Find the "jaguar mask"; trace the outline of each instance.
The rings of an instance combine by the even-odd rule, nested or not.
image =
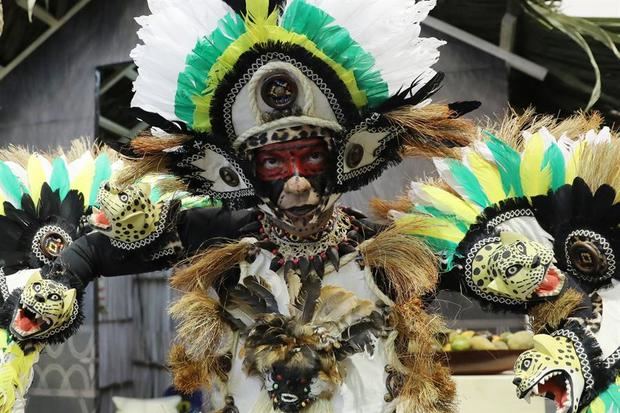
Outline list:
[[[528,400],[532,395],[549,398],[554,401],[557,413],[577,413],[580,403],[580,398],[584,389],[585,382],[579,357],[572,341],[565,337],[555,337],[547,335],[535,335],[534,340],[534,348],[521,354],[515,364],[515,378],[513,382],[517,387],[517,396]]]
[[[565,275],[554,265],[555,261],[553,250],[537,242],[532,241],[516,233],[508,232],[502,232],[499,237],[499,241],[490,242],[478,250],[471,261],[471,271],[467,273],[471,280],[473,288],[486,295],[502,297],[521,302],[532,301],[554,297],[561,292],[565,282]]]
[[[21,341],[32,339],[43,339],[51,336],[69,327],[78,315],[78,307],[75,289],[70,288],[58,282],[48,279],[43,279],[39,272],[35,272],[28,281],[23,290],[18,304],[14,311],[12,320],[10,324],[10,332]]]
[[[302,233],[320,225],[331,216],[331,210],[339,195],[333,194],[335,161],[329,147],[328,130],[306,126],[311,130],[301,135],[310,137],[265,145],[255,150],[253,158],[255,185],[257,193],[264,203],[263,209],[285,228]]]
[[[146,184],[132,185],[122,189],[106,182],[100,189],[97,198],[100,209],[94,208],[93,213],[89,218],[89,223],[99,231],[112,238],[125,242],[135,242],[147,238],[158,227],[160,216],[160,209],[149,200],[150,186]]]

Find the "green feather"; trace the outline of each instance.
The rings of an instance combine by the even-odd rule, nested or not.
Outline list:
[[[457,226],[459,230],[463,231],[465,234],[469,229],[469,225],[456,217],[457,216],[447,214],[434,207],[430,206],[426,206],[416,205],[415,210],[435,217],[443,219]]]
[[[70,189],[70,179],[68,171],[66,167],[65,161],[61,158],[55,158],[52,162],[52,171],[50,177],[50,188],[54,191],[58,190],[61,200],[65,198]]]
[[[564,158],[560,149],[556,144],[552,144],[547,150],[544,155],[543,162],[543,169],[549,166],[551,170],[552,189],[557,189],[565,184],[566,174],[565,163]]]
[[[504,142],[497,138],[489,132],[485,132],[490,139],[486,141],[486,146],[492,153],[499,170],[502,182],[503,188],[506,194],[511,194],[516,197],[523,197],[523,191],[520,179],[520,154]]]
[[[281,26],[289,31],[306,36],[324,53],[345,68],[354,72],[358,87],[366,93],[369,107],[377,106],[387,99],[389,94],[388,86],[378,70],[374,69],[375,61],[374,57],[363,49],[350,35],[347,29],[334,23],[335,19],[319,8],[310,4],[305,0],[292,0],[287,7],[286,11],[281,20]]]
[[[6,198],[11,201],[14,205],[21,205],[21,199],[23,194],[28,192],[27,190],[21,181],[13,173],[9,167],[6,163],[0,161],[0,187]]]
[[[452,175],[457,184],[463,188],[465,192],[464,196],[479,205],[483,207],[489,206],[491,203],[475,175],[464,165],[459,161],[451,159],[445,161],[450,169]]]
[[[198,40],[191,53],[187,56],[185,70],[179,74],[177,81],[177,89],[175,99],[175,114],[189,126],[193,126],[195,106],[192,97],[204,95],[209,81],[207,77],[212,67],[218,59],[231,44],[246,32],[245,22],[242,16],[232,13],[220,19],[217,29],[210,34]]]
[[[110,160],[108,156],[104,153],[97,157],[95,161],[95,171],[92,183],[89,199],[89,205],[95,205],[97,201],[97,195],[100,187],[105,181],[109,180],[112,172]]]

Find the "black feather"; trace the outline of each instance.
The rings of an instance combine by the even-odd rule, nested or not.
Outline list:
[[[441,88],[441,84],[444,78],[444,74],[441,72],[437,72],[433,78],[412,95],[412,91],[418,86],[421,79],[417,78],[413,81],[409,87],[399,89],[395,94],[385,101],[379,106],[373,109],[379,113],[386,113],[406,105],[415,105],[425,100],[433,95]]]
[[[457,118],[476,110],[481,106],[481,102],[477,101],[459,101],[448,104],[449,109],[453,112],[453,118]]]

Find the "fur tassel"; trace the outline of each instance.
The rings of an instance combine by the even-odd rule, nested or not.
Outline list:
[[[393,124],[403,127],[406,131],[405,142],[402,152],[404,156],[420,156],[431,157],[435,156],[450,157],[457,157],[459,152],[452,148],[466,146],[473,142],[477,136],[475,125],[471,120],[456,117],[448,105],[430,104],[423,107],[417,108],[409,106],[392,111],[385,114],[386,118]]]
[[[173,378],[174,385],[181,393],[190,394],[199,389],[205,386],[211,386],[211,378],[205,365],[190,358],[182,345],[174,344],[171,348],[169,353],[168,362]]]
[[[570,288],[563,293],[555,300],[546,302],[533,307],[529,312],[531,326],[534,333],[539,334],[558,329],[567,318],[581,307],[585,300],[585,295],[577,290]]]
[[[382,220],[386,221],[390,221],[390,211],[394,210],[400,212],[406,213],[409,212],[413,205],[410,199],[405,195],[401,195],[394,200],[390,201],[378,198],[374,198],[370,200],[370,208],[374,216]]]
[[[410,222],[392,226],[378,234],[376,238],[363,242],[359,248],[365,264],[373,268],[380,268],[384,271],[390,286],[390,290],[396,292],[396,303],[403,303],[415,298],[433,291],[438,281],[438,272],[436,258],[429,248],[419,239],[406,235],[418,223]]]
[[[232,331],[220,315],[221,307],[217,301],[202,292],[189,292],[181,296],[170,308],[170,314],[177,323],[177,335],[178,343],[184,347],[187,354],[191,359],[205,362],[229,351],[226,347],[232,342],[230,338]]]
[[[415,299],[402,304],[397,304],[392,310],[392,315],[396,330],[398,334],[394,343],[396,355],[401,366],[403,376],[403,385],[393,405],[397,412],[436,413],[455,412],[454,401],[456,394],[455,385],[451,378],[449,367],[442,365],[441,354],[436,351],[439,346],[436,337],[445,327],[442,319],[436,315],[428,314],[422,307],[421,300]]]
[[[243,241],[221,245],[216,245],[197,255],[191,258],[181,267],[177,270],[171,279],[171,287],[185,291],[194,291],[198,290],[207,291],[209,287],[213,286],[220,276],[234,267],[244,260],[253,247],[251,243]]]

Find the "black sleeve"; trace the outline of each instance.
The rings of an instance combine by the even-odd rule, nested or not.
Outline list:
[[[112,245],[109,238],[103,234],[95,232],[78,239],[63,251],[61,255],[52,265],[47,272],[52,275],[61,273],[71,279],[71,284],[83,288],[95,278],[101,276],[106,277],[141,273],[160,270],[169,268],[171,264],[170,260],[154,260],[150,257],[154,251],[147,246],[140,250],[130,251],[117,248]],[[190,255],[213,244],[232,239],[237,239],[250,230],[257,224],[256,213],[250,210],[232,211],[216,208],[197,208],[179,212],[175,217],[176,225],[171,225],[171,231],[176,231],[183,247],[183,255]]]

